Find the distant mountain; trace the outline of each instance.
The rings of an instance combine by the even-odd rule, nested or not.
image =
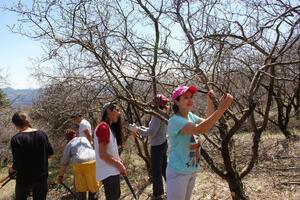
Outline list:
[[[10,87],[8,87],[2,89],[11,103],[13,107],[24,107],[31,106],[35,100],[36,100],[40,93],[40,89],[14,89]]]

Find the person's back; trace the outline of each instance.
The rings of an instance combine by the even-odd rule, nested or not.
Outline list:
[[[33,129],[28,116],[25,112],[18,111],[12,116],[12,121],[19,133],[12,137],[10,144],[13,158],[13,164],[9,171],[10,175],[16,173],[16,177],[15,200],[22,200],[27,199],[29,194],[32,190],[33,200],[46,200],[47,193],[48,187],[47,188],[48,168],[48,158],[53,154],[53,150],[49,142],[46,134],[42,130]]]
[[[64,155],[62,159],[62,164],[67,164],[69,161],[64,161],[64,159],[69,159],[72,164],[81,163],[93,160],[95,160],[95,152],[89,141],[88,141],[86,137],[82,136],[84,137],[75,137],[70,141],[68,143],[65,148],[64,153]]]
[[[92,144],[93,140],[92,130],[91,125],[87,120],[83,118],[82,114],[78,113],[74,115],[70,118],[73,118],[75,123],[79,126],[78,132],[80,137],[84,136],[88,139],[91,144]]]
[[[15,135],[11,140],[11,148],[13,152],[14,161],[13,168],[18,171],[17,181],[18,183],[27,184],[31,184],[38,180],[42,178],[46,178],[48,175],[48,156],[53,154],[53,150],[49,144],[47,135],[43,131],[39,130],[35,130],[31,132],[21,132]]]
[[[99,188],[99,184],[96,180],[96,169],[95,152],[91,144],[86,137],[82,136],[83,137],[76,137],[76,132],[72,129],[67,129],[65,135],[66,133],[66,138],[68,142],[64,149],[63,156],[61,159],[59,174],[58,179],[58,183],[63,183],[64,175],[66,171],[68,164],[71,164],[74,177],[74,183],[76,192],[79,199],[86,199],[86,194],[88,191],[88,200],[94,200],[98,199],[97,194]]]

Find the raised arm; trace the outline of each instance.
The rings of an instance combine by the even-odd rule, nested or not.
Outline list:
[[[149,124],[149,125],[148,129],[147,127],[137,127],[137,132],[142,135],[145,136],[153,136],[157,134],[160,127],[161,120],[158,117],[152,116],[151,120]]]
[[[190,122],[185,125],[181,130],[182,133],[190,135],[197,134],[206,134],[216,123],[222,116],[224,113],[230,106],[232,104],[233,98],[230,94],[226,94],[228,95],[223,95],[220,101],[220,103],[218,109],[211,114],[210,116],[205,119],[200,123],[199,124],[195,124]]]

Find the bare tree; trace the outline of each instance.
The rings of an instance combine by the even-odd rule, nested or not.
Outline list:
[[[43,70],[40,64],[37,75],[57,84],[53,87],[65,92],[66,96],[54,98],[59,102],[68,102],[64,99],[72,96],[69,92],[75,92],[77,97],[88,100],[82,109],[94,112],[90,102],[103,102],[101,98],[116,96],[118,100],[122,101],[127,114],[127,121],[140,121],[141,113],[154,114],[166,120],[168,116],[150,104],[150,100],[159,92],[170,94],[174,86],[181,84],[200,84],[200,90],[206,91],[213,89],[220,95],[227,92],[235,93],[235,104],[220,121],[217,132],[206,138],[219,154],[215,157],[207,149],[203,149],[202,154],[213,171],[228,182],[233,199],[247,199],[242,180],[253,168],[257,161],[259,144],[262,133],[266,130],[277,86],[281,84],[278,72],[282,67],[300,64],[299,58],[282,59],[291,48],[295,48],[299,40],[299,14],[300,6],[278,1],[238,1],[231,4],[215,0],[205,1],[148,1],[134,0],[125,2],[114,0],[102,2],[89,0],[85,1],[46,1],[35,1],[31,7],[20,4],[8,9],[21,15],[21,22],[33,25],[33,30],[14,27],[13,31],[44,42],[49,53],[43,60],[55,61],[56,64]],[[250,121],[253,138],[252,143],[252,152],[247,164],[235,160],[233,152],[234,136],[246,121]],[[81,93],[84,87],[92,88],[91,98]],[[299,105],[299,94],[295,98],[294,105]],[[139,151],[142,156],[147,160],[147,152]],[[54,107],[54,102],[47,104],[53,110],[58,110]],[[216,162],[219,156],[222,160],[221,164]],[[254,112],[262,113],[258,118]],[[66,83],[76,87],[66,87]]]
[[[206,151],[202,151],[205,158],[215,172],[228,182],[233,199],[248,199],[243,189],[242,178],[246,176],[251,170],[257,160],[259,144],[261,135],[266,129],[270,111],[272,105],[275,80],[277,75],[275,69],[286,65],[299,63],[299,59],[292,59],[287,61],[280,58],[299,41],[299,35],[297,28],[299,25],[299,18],[297,18],[300,6],[292,6],[289,4],[277,3],[269,1],[261,2],[250,1],[245,2],[241,1],[231,6],[227,6],[218,1],[209,1],[204,3],[200,2],[200,6],[197,7],[188,1],[174,1],[174,5],[176,12],[169,12],[179,23],[186,37],[187,44],[193,58],[192,62],[196,72],[201,76],[200,79],[208,86],[208,79],[215,80],[210,84],[222,93],[226,91],[234,92],[238,91],[239,86],[235,84],[231,78],[233,74],[236,64],[242,64],[246,67],[250,67],[250,71],[246,75],[251,77],[247,86],[248,90],[245,96],[249,102],[245,104],[238,99],[236,99],[238,105],[242,105],[243,109],[239,114],[227,113],[229,119],[233,119],[233,127],[228,127],[224,118],[220,121],[218,141],[214,146],[219,148],[225,166],[217,166]],[[249,116],[253,132],[253,139],[252,154],[248,163],[240,170],[236,167],[237,163],[233,158],[231,154],[231,150],[234,134]],[[268,90],[265,96],[265,100],[262,104],[262,112],[263,116],[261,125],[256,122],[261,120],[257,119],[253,112],[258,102],[257,98],[261,90],[263,89],[261,85],[265,85]],[[245,51],[252,51],[259,55],[259,60],[250,61]],[[205,64],[209,64],[209,70],[212,78],[205,78],[205,74],[200,66]],[[208,53],[212,61],[205,62],[205,55],[209,52],[204,50],[207,45],[216,51],[213,53]],[[242,76],[245,74],[237,72]]]

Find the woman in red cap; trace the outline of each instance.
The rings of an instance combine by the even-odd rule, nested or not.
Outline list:
[[[181,200],[187,200],[191,199],[192,192],[195,184],[196,174],[199,169],[199,147],[195,148],[196,141],[193,135],[207,134],[208,132],[222,116],[224,112],[228,109],[234,98],[229,94],[223,95],[220,101],[219,107],[215,111],[212,100],[212,96],[214,95],[213,91],[209,91],[207,97],[207,118],[201,118],[191,112],[193,105],[193,94],[197,92],[197,88],[194,86],[186,87],[188,86],[180,86],[174,90],[172,94],[172,99],[174,103],[173,108],[174,113],[168,122],[167,133],[169,137],[170,147],[170,152],[167,170],[167,199],[172,200],[176,199]]]
[[[148,136],[151,147],[151,168],[153,187],[153,199],[163,199],[164,191],[162,176],[166,180],[167,153],[167,142],[166,138],[167,122],[154,115],[153,115],[149,124],[149,128],[143,127],[144,126],[139,127],[132,123],[129,128],[133,133],[137,133],[144,136]],[[153,101],[159,109],[164,110],[169,110],[169,106],[167,104],[170,100],[161,94],[158,94]]]

